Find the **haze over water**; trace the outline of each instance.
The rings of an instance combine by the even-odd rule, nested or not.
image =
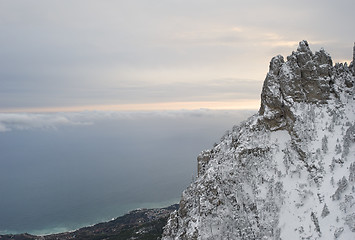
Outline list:
[[[144,207],[162,207],[178,202],[182,192],[189,184],[196,173],[196,157],[202,150],[211,148],[214,142],[218,142],[224,132],[256,111],[222,111],[198,110],[196,111],[170,111],[129,113],[111,112],[60,113],[52,114],[0,114],[0,128],[8,130],[0,133],[1,166],[0,171],[0,234],[27,232],[35,234],[45,234],[70,230],[114,218],[134,209]]]

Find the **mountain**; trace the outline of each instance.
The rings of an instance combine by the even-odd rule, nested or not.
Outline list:
[[[355,93],[354,89],[355,69],[355,45],[354,49],[354,60],[350,65],[339,63],[333,65],[330,55],[323,49],[314,53],[310,50],[308,41],[301,41],[297,49],[286,60],[280,55],[272,58],[261,94],[261,106],[259,112],[228,132],[214,148],[202,152],[197,158],[198,175],[195,181],[183,192],[178,210],[172,213],[164,229],[163,240],[199,239],[203,240],[216,239],[355,239]]]

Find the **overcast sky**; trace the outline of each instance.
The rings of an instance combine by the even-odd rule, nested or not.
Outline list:
[[[132,0],[128,1],[108,0],[74,0],[0,0],[0,111],[40,111],[134,109],[225,108],[257,108],[262,85],[271,57],[280,54],[286,56],[296,49],[298,42],[304,39],[308,40],[313,52],[323,47],[333,56],[334,61],[350,61],[355,34],[353,29],[355,1],[351,0],[340,1],[318,0],[281,1],[195,0]]]

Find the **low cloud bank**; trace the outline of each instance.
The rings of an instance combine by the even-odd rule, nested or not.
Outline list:
[[[247,114],[251,115],[254,111],[250,110],[221,110],[200,109],[196,110],[186,110],[164,111],[136,111],[132,112],[126,111],[93,111],[73,112],[51,113],[0,113],[0,132],[4,132],[18,130],[37,130],[56,129],[63,126],[70,126],[91,125],[97,122],[105,120],[120,120],[124,119],[129,120],[157,119],[158,118],[170,118],[174,119],[179,118],[198,118],[207,117],[211,118],[223,115],[229,116],[235,114],[244,116]]]
[[[79,121],[78,119],[74,119],[68,114],[46,114],[24,113],[0,113],[0,132],[3,132],[15,130],[19,130],[42,129],[55,129],[60,126],[76,125],[85,124],[90,124],[89,122]]]

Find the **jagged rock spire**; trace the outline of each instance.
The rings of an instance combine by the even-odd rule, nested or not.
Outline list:
[[[288,129],[292,127],[292,123],[295,118],[289,108],[295,103],[300,102],[316,104],[325,104],[331,99],[339,99],[343,90],[348,93],[354,94],[354,79],[348,76],[355,75],[355,42],[354,44],[353,61],[348,69],[347,65],[337,63],[333,67],[333,62],[329,54],[323,48],[313,53],[310,49],[308,42],[305,40],[299,42],[298,48],[286,60],[280,55],[273,58],[270,63],[269,70],[265,79],[261,95],[261,106],[258,114],[263,116],[266,124],[269,128],[274,130],[281,129]],[[334,76],[338,74],[348,75],[340,78],[339,82],[334,83]]]
[[[302,52],[312,53],[312,51],[310,50],[308,42],[305,40],[301,40],[303,41],[299,42],[299,47],[298,45],[297,51]]]
[[[299,43],[297,50],[287,57],[286,63],[283,57],[279,55],[273,58],[270,63],[269,72],[266,77],[261,96],[261,107],[259,113],[264,116],[267,123],[271,129],[278,129],[287,127],[287,123],[294,120],[292,114],[288,111],[289,107],[295,102],[324,103],[330,98],[331,92],[331,69],[333,64],[330,55],[323,49],[313,54],[307,41],[304,40]]]

